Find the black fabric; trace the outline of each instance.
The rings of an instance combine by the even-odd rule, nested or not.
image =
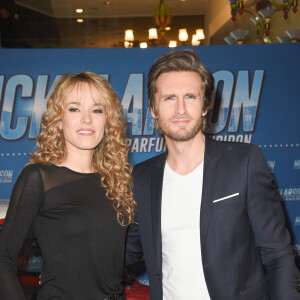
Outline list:
[[[203,185],[200,214],[200,233],[202,265],[208,290],[211,300],[300,300],[300,293],[296,293],[300,277],[299,272],[295,264],[289,232],[287,231],[281,201],[272,176],[262,152],[257,146],[239,143],[218,142],[206,136],[204,163]],[[134,195],[138,205],[138,213],[136,217],[136,223],[131,226],[128,233],[126,258],[127,264],[131,264],[144,257],[149,278],[151,299],[163,300],[162,273],[161,204],[163,181],[163,175],[167,154],[165,153],[134,166],[133,174],[134,184]],[[190,255],[188,248],[185,255]]]
[[[105,190],[100,183],[100,175],[95,173],[89,174],[78,173],[64,167],[59,167],[54,165],[32,164],[24,168],[14,187],[6,218],[0,236],[0,300],[20,300],[25,298],[16,273],[16,261],[23,242],[29,231],[33,232],[39,244],[43,259],[43,263],[40,286],[37,299],[91,300],[95,299],[99,300],[115,294],[122,294],[123,290],[122,281],[122,274],[124,255],[124,245],[127,228],[117,223],[117,215],[113,207],[113,202],[106,198]]]

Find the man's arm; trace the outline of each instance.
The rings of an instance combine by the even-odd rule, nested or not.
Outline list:
[[[267,278],[270,296],[272,300],[287,300],[300,299],[300,293],[297,293],[297,284],[299,284],[299,272],[295,264],[291,242],[290,235],[287,229],[283,210],[279,194],[275,185],[274,179],[269,169],[262,152],[258,147],[253,147],[250,155],[248,169],[248,188],[247,195],[248,213],[252,228],[254,233],[256,245],[260,253],[262,263],[265,269]]]
[[[129,226],[126,243],[125,264],[126,265],[130,265],[139,261],[143,258],[143,252],[141,240],[140,231],[139,212],[138,214],[139,206],[139,200],[141,199],[137,199],[138,189],[141,188],[139,181],[140,177],[138,176],[137,175],[137,171],[138,167],[136,165],[133,169],[133,173],[132,173],[134,185],[133,192],[136,201],[138,206],[137,209],[137,213],[135,217],[135,222]]]
[[[130,225],[128,231],[126,243],[125,265],[130,265],[137,262],[141,260],[143,256],[143,252],[140,237],[140,233],[138,220],[138,216],[136,216],[135,223]]]

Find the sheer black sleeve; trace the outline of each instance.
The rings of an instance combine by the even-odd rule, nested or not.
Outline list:
[[[38,214],[40,204],[43,198],[43,183],[38,169],[33,165],[29,165],[23,169],[13,189],[6,217],[0,235],[0,300],[25,300],[25,297],[17,276],[17,260],[19,252],[26,237]]]

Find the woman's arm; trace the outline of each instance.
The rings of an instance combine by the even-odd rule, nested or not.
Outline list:
[[[7,213],[0,235],[0,300],[26,300],[17,276],[17,261],[20,250],[25,239],[38,214],[40,205],[44,192],[42,180],[38,169],[33,165],[29,165],[23,169],[13,189]]]

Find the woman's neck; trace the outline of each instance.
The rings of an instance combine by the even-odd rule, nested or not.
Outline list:
[[[56,164],[59,166],[63,166],[68,168],[74,171],[82,173],[91,173],[95,172],[95,169],[93,161],[93,153],[71,153],[73,154],[68,154],[68,156],[62,161]]]

